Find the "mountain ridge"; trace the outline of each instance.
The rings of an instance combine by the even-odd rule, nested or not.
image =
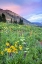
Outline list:
[[[32,22],[31,24],[38,26],[41,26],[42,28],[42,23],[40,22]]]
[[[21,17],[21,19],[22,19],[24,24],[28,25],[28,24],[36,26],[42,26],[42,23],[36,22],[31,22],[27,20],[19,15],[15,13],[10,10],[4,10],[0,8],[0,16],[3,12],[5,14],[7,22],[8,22],[10,23],[12,18],[12,22],[16,21],[19,22]]]
[[[15,13],[10,10],[6,10],[0,9],[0,16],[3,12],[5,14],[6,18],[6,19],[9,23],[12,17],[12,22],[16,21],[19,22],[21,17],[21,19],[22,19],[24,24],[30,24],[30,21],[27,20],[19,15]]]

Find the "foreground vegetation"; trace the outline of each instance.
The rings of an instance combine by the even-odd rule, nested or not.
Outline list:
[[[0,40],[0,64],[42,64],[42,28],[28,25],[29,26],[25,25],[19,25],[17,24],[18,25],[14,24],[9,23],[11,24],[6,23],[2,23],[1,21],[0,26],[0,37],[1,35]]]

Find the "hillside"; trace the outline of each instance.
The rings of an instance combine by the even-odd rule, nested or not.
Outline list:
[[[40,22],[32,22],[31,24],[42,27],[42,23]]]
[[[29,25],[20,25],[16,24],[18,25],[11,23],[13,24],[9,23],[4,23],[0,22],[0,64],[4,64],[2,63],[7,64],[29,64],[27,63],[32,64],[42,64],[42,28]],[[24,60],[24,58],[25,58],[25,59]]]
[[[21,17],[21,19],[22,19],[25,24],[30,24],[30,22],[19,15],[9,10],[6,10],[0,9],[0,16],[3,12],[5,14],[6,18],[6,19],[9,23],[12,17],[12,21],[14,22],[15,21],[19,22]]]

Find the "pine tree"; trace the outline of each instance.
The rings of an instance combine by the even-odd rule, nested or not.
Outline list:
[[[2,22],[2,17],[0,15],[0,22]]]
[[[23,20],[21,20],[21,17],[19,23],[21,25],[23,25]]]
[[[15,24],[17,24],[17,21],[14,21]]]
[[[2,13],[2,21],[5,22],[6,22],[6,19],[5,14]]]
[[[11,24],[12,22],[12,17],[11,19]]]

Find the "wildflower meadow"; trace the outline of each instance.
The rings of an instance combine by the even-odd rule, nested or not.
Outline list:
[[[42,28],[40,27],[29,25],[23,25],[15,24],[11,23],[13,24],[9,23],[6,23],[0,22],[0,64],[42,64]]]

